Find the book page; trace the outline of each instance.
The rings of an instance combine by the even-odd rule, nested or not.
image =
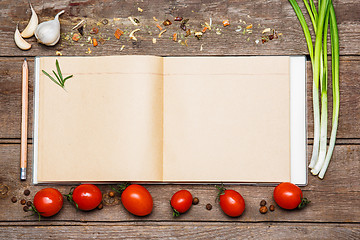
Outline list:
[[[150,56],[113,56],[109,57],[40,57],[39,96],[38,144],[37,182],[80,181],[162,181],[162,92],[163,80],[162,75],[163,69],[162,58]],[[73,75],[65,84],[65,90],[58,86],[40,71],[44,70],[54,77],[52,70],[56,71],[54,59],[58,59],[64,76]]]
[[[164,181],[189,182],[272,182],[290,181],[290,125],[289,70],[289,57],[165,57],[164,65]]]

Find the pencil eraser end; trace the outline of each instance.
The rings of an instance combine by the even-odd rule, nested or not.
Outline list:
[[[26,168],[21,168],[20,179],[22,180],[26,180]]]

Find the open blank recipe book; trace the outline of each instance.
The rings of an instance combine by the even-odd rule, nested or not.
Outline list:
[[[144,182],[229,183],[274,183],[288,181],[301,185],[307,184],[306,155],[306,96],[305,57],[274,56],[254,57],[167,57],[145,56],[103,56],[99,57],[37,57],[35,63],[35,107],[33,183],[139,181]],[[64,76],[73,75],[65,84],[64,90],[50,80],[41,70],[51,73],[56,69],[55,64],[57,58]]]

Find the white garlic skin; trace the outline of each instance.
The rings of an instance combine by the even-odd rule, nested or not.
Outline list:
[[[48,46],[52,46],[56,44],[59,41],[60,37],[60,23],[58,19],[59,15],[60,15],[65,12],[63,10],[57,14],[53,20],[47,21],[39,24],[36,29],[35,34],[35,36],[39,42],[43,44]]]

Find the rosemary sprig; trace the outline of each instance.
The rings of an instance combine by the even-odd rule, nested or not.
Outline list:
[[[48,77],[56,84],[64,89],[66,80],[74,76],[72,75],[68,76],[64,78],[63,77],[59,64],[58,60],[56,58],[56,63],[55,63],[57,71],[57,74],[53,69],[52,73],[53,72],[56,78],[55,80],[50,74],[49,75],[46,71],[42,70],[43,73]]]

